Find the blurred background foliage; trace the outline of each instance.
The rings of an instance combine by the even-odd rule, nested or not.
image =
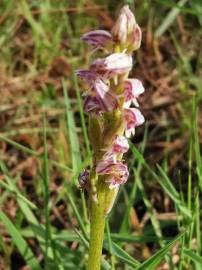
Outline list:
[[[133,1],[101,0],[88,1],[54,0],[0,0],[0,192],[0,269],[84,269],[87,256],[89,225],[88,204],[85,199],[85,192],[79,189],[77,179],[79,172],[90,163],[91,153],[87,133],[87,119],[82,110],[82,86],[75,76],[75,69],[86,67],[93,56],[92,52],[80,39],[81,34],[94,29],[110,29],[119,10],[125,4],[129,4],[134,13],[143,32],[142,48],[134,55],[135,64],[130,76],[142,79],[146,92],[140,99],[142,111],[147,121],[145,125],[137,130],[136,136],[131,140],[131,150],[125,158],[130,166],[130,178],[127,184],[121,188],[117,201],[107,223],[104,251],[103,269],[156,269],[160,270],[173,269],[201,269],[202,262],[201,251],[201,209],[202,171],[201,151],[202,131],[202,113],[200,109],[202,96],[202,2],[198,0],[137,0]]]

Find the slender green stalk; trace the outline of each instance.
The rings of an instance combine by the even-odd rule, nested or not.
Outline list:
[[[91,208],[91,221],[90,236],[89,257],[87,270],[100,270],[101,261],[102,249],[104,232],[105,222],[105,217],[104,213],[103,204],[101,203],[101,199],[99,203],[97,203],[92,201]]]

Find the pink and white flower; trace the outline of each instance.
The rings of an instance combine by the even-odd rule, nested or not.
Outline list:
[[[130,107],[131,103],[138,107],[139,106],[137,100],[137,99],[145,90],[143,86],[141,81],[137,79],[127,79],[124,83],[124,94],[125,100],[124,107],[126,108]]]
[[[100,98],[100,103],[104,104],[103,105],[103,108],[105,108],[105,111],[108,112],[113,110],[117,108],[118,106],[118,100],[116,96],[109,90],[109,86],[102,81],[103,80],[97,79],[94,83],[93,87],[92,88],[92,95],[95,95],[99,100]]]
[[[84,109],[85,112],[89,114],[96,115],[98,115],[102,113],[105,109],[106,108],[103,108],[102,104],[99,99],[95,96],[93,97],[89,95],[86,95],[84,99],[83,105]]]
[[[119,136],[117,135],[112,145],[112,151],[114,154],[118,154],[127,152],[129,148],[128,140],[123,136]]]
[[[100,59],[100,58],[95,60],[91,66],[90,69],[91,70],[98,74],[98,76],[102,76],[105,78],[110,78],[118,74],[122,74],[126,73],[130,71],[132,67],[132,56],[124,53],[114,53],[105,58]]]
[[[129,147],[127,136],[128,138],[135,133],[135,128],[144,122],[144,117],[137,108],[129,108],[131,104],[138,106],[137,99],[144,91],[142,83],[137,79],[128,79],[128,74],[132,68],[132,51],[137,50],[140,46],[142,37],[142,33],[140,28],[137,24],[134,16],[128,6],[124,6],[121,10],[118,18],[110,33],[104,30],[97,30],[86,33],[80,38],[95,49],[104,49],[104,52],[113,52],[112,54],[108,55],[104,58],[99,58],[93,61],[88,70],[77,70],[76,75],[87,83],[87,86],[84,95],[84,111],[90,114],[91,117],[97,117],[100,125],[102,125],[101,135],[105,137],[112,122],[109,138],[108,137],[103,143],[96,145],[96,140],[93,129],[90,129],[93,146],[96,150],[95,155],[99,152],[99,156],[94,156],[93,163],[93,173],[95,168],[96,172],[100,178],[98,182],[98,188],[101,179],[109,184],[109,189],[116,188],[116,192],[119,186],[127,181],[129,174],[127,166],[121,161],[124,153],[128,151]],[[120,117],[120,128],[113,128],[114,115]],[[86,172],[80,175],[81,181],[85,182]],[[114,141],[110,142],[112,137]],[[120,51],[115,53],[114,51]]]
[[[103,157],[104,160],[113,161],[115,163],[117,160],[117,155],[126,153],[128,151],[129,147],[128,141],[124,136],[120,136],[116,135],[114,142],[113,142],[111,147],[102,150],[106,151],[106,152]]]
[[[85,34],[80,38],[85,41],[95,49],[99,48],[103,48],[107,46],[112,40],[112,36],[108,31],[102,30],[94,30],[96,31],[91,31]]]
[[[96,172],[100,175],[107,175],[108,177],[109,178],[105,181],[110,183],[109,188],[111,189],[123,184],[127,181],[129,174],[127,166],[121,162],[119,162],[115,163],[104,160],[103,160],[99,162],[96,168]]]
[[[118,107],[118,102],[117,98],[114,94],[109,91],[109,87],[101,80],[97,80],[86,96],[84,100],[84,110],[86,113],[99,114],[106,112],[110,112],[114,110]]]
[[[135,134],[135,127],[136,127],[144,123],[145,120],[143,115],[142,114],[138,109],[134,108],[126,108],[128,109],[124,109],[123,116],[124,116],[125,126],[125,136],[129,138],[130,136]]]

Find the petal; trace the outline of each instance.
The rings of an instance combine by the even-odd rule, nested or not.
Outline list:
[[[96,80],[96,75],[93,71],[89,70],[85,70],[79,69],[80,70],[76,70],[76,75],[86,82],[88,83],[92,83],[92,81]]]
[[[85,41],[94,48],[97,48],[104,47],[108,42],[112,40],[112,35],[108,32],[104,30],[94,30],[96,31],[91,31],[85,34],[80,38]]]
[[[100,101],[103,105],[103,106],[107,112],[111,111],[118,107],[118,101],[115,95],[109,91],[109,86],[104,83],[103,81],[98,79],[94,84],[93,88],[96,94],[96,95],[100,100]]]
[[[141,29],[138,24],[136,24],[133,29],[132,33],[131,33],[128,41],[131,46],[130,46],[133,51],[139,49],[141,44],[142,37],[142,33]]]
[[[91,70],[96,73],[97,73],[98,76],[101,76],[105,78],[110,78],[118,74],[123,74],[127,72],[129,72],[132,67],[132,56],[124,53],[114,53],[105,58],[100,58],[95,60],[90,67],[90,71]]]
[[[128,109],[124,109],[124,118],[126,127],[125,130],[125,134],[128,138],[132,135],[134,135],[135,131],[135,127],[136,127],[140,125],[145,121],[144,117],[138,109],[134,108],[126,108]]]
[[[125,100],[126,102],[137,98],[140,94],[142,94],[145,90],[143,86],[141,81],[137,79],[129,79],[124,82],[124,92]]]
[[[103,160],[99,162],[96,168],[96,172],[100,175],[107,175],[112,176],[108,179],[107,183],[109,180],[109,179],[114,181],[119,184],[122,184],[126,182],[128,178],[129,174],[127,166],[121,162],[114,163],[107,161]]]
[[[112,33],[115,41],[117,42],[121,42],[122,44],[126,42],[127,38],[127,18],[125,14],[120,14],[112,29]]]
[[[98,114],[102,113],[105,109],[103,108],[102,103],[101,104],[98,98],[87,95],[84,100],[83,107],[84,105],[84,111],[87,113],[94,114]]]
[[[126,124],[127,128],[130,128],[134,126],[135,127],[140,125],[144,123],[145,120],[143,115],[142,114],[138,109],[134,108],[127,108],[129,109],[124,109],[124,117]]]
[[[117,153],[116,154],[120,153],[124,153],[128,151],[129,147],[128,140],[123,136],[117,136],[114,142],[113,141],[112,149],[113,153]]]
[[[105,58],[104,64],[106,69],[118,73],[116,74],[121,74],[127,72],[128,70],[129,72],[132,67],[132,56],[128,55],[124,53],[115,53]]]

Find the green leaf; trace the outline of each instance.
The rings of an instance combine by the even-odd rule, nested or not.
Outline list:
[[[120,259],[120,260],[133,267],[135,267],[140,264],[140,263],[125,251],[119,246],[116,243],[112,242],[111,243],[111,251],[113,255]],[[109,250],[109,247],[107,241],[104,241],[104,245],[107,250]]]
[[[198,263],[201,265],[202,265],[202,257],[193,251],[194,250],[184,248],[183,250],[183,254],[188,256],[193,262]]]
[[[84,237],[87,239],[88,239],[88,238],[87,234],[86,229],[81,216],[73,199],[73,198],[70,193],[70,190],[66,188],[66,194],[71,206],[76,218],[80,228],[82,232]]]
[[[20,233],[17,229],[9,219],[3,212],[0,212],[0,218],[3,223],[11,236],[13,241],[17,247],[19,251],[28,264],[32,270],[41,270],[41,268],[37,260],[29,247],[27,243],[23,238]]]
[[[177,4],[177,6],[176,6],[169,12],[155,32],[155,36],[158,37],[159,37],[169,28],[172,23],[174,23],[175,20],[177,16],[180,12],[180,8],[184,6],[187,1],[188,0],[180,0]]]
[[[0,135],[0,140],[1,140],[13,146],[17,149],[23,152],[24,153],[28,154],[41,158],[41,156],[38,152],[33,150],[10,139],[6,137],[1,134]],[[63,164],[61,164],[56,161],[49,159],[49,160],[53,165],[58,167],[64,170],[66,170],[72,172],[72,169]]]
[[[172,183],[171,182],[167,175],[161,167],[157,163],[157,166],[163,179],[160,177],[157,178],[157,180],[161,186],[170,197],[175,203],[176,205],[181,211],[184,215],[190,219],[192,218],[192,216],[188,208],[184,206],[183,202],[180,200],[180,196],[179,194]]]
[[[66,123],[67,129],[69,133],[69,141],[71,148],[72,160],[73,170],[75,174],[80,170],[81,158],[80,150],[79,145],[80,145],[79,142],[76,130],[76,128],[73,113],[70,102],[67,92],[66,85],[64,80],[62,80],[63,89],[65,102],[66,114]]]
[[[172,246],[183,236],[185,232],[184,232],[177,236],[177,237],[162,248],[152,256],[135,269],[136,270],[151,270],[155,269],[155,268],[161,261],[167,253]]]

